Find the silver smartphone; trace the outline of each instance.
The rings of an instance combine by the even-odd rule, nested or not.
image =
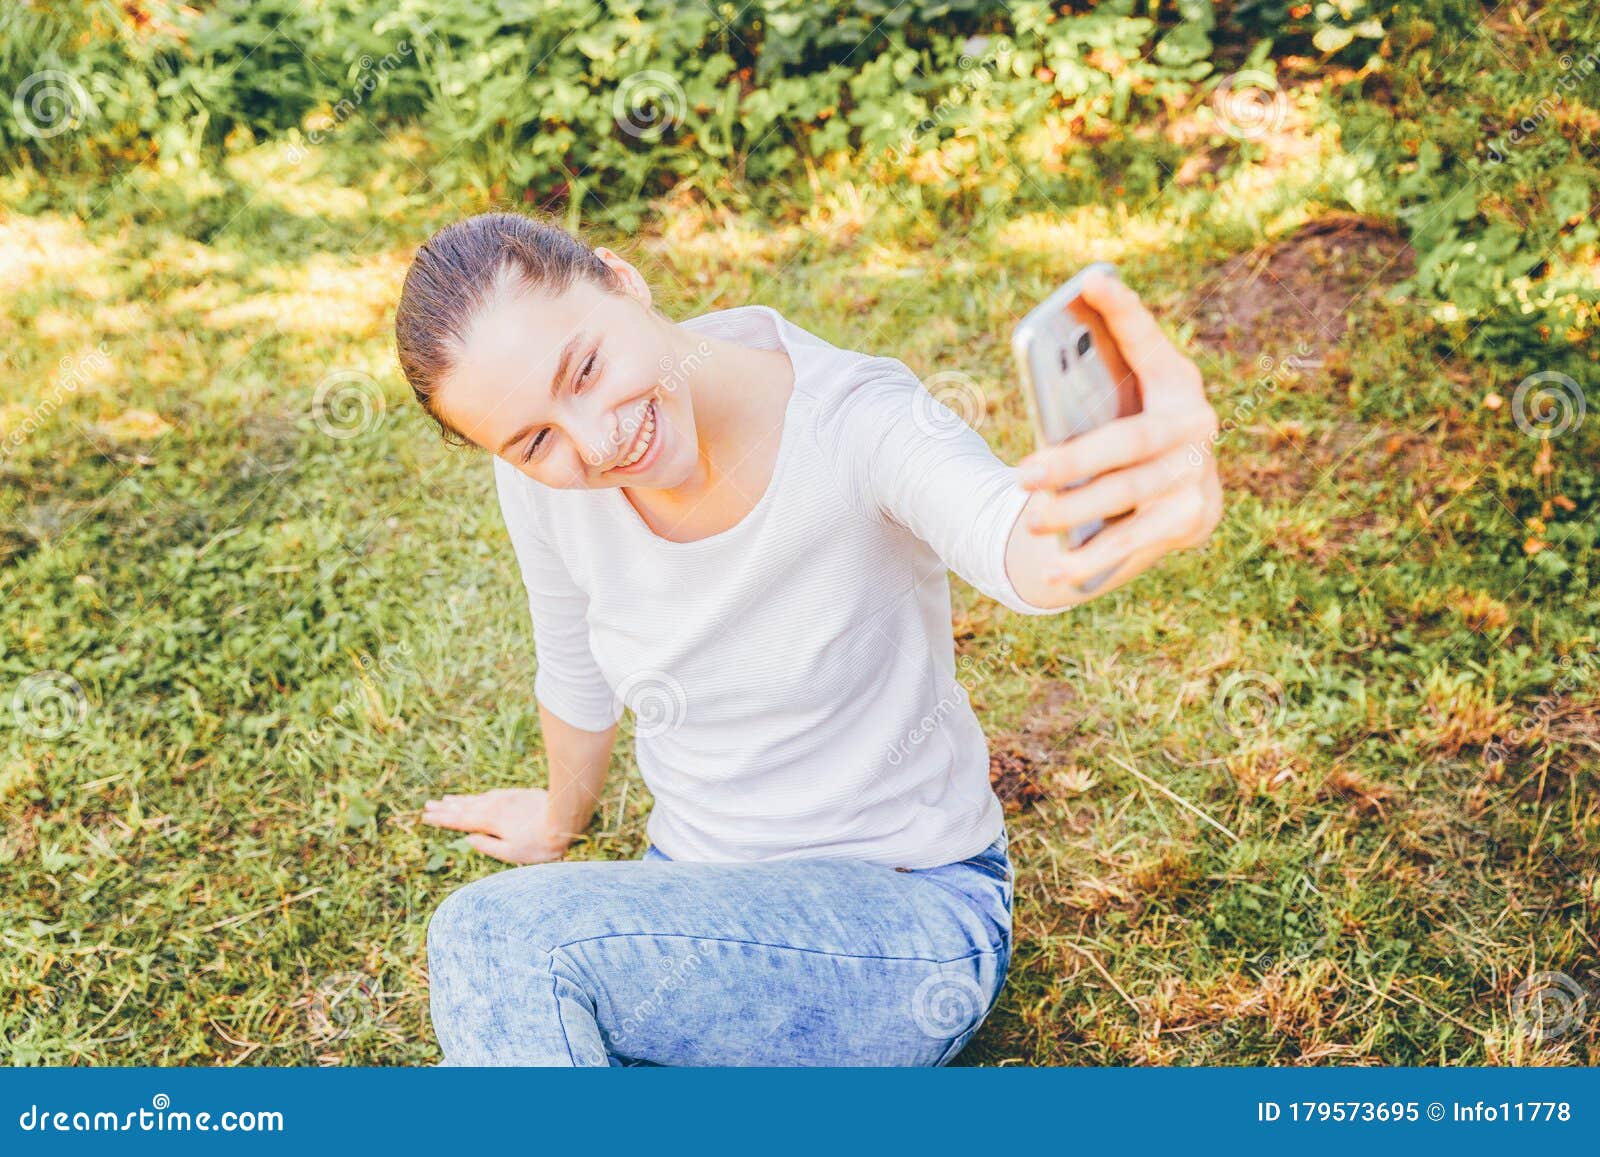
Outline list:
[[[1114,266],[1098,262],[1086,267],[1051,294],[1018,323],[1012,334],[1012,345],[1039,448],[1054,445],[1141,409],[1138,379],[1126,362],[1100,313],[1082,299],[1081,288],[1090,274],[1098,270],[1115,276]],[[1084,544],[1105,526],[1105,520],[1096,519],[1063,533],[1063,544],[1070,549]],[[1082,589],[1092,593],[1110,572],[1084,584]],[[1068,483],[1070,488],[1091,480],[1086,478]]]

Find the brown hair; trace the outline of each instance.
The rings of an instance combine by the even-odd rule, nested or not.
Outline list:
[[[469,440],[446,424],[433,407],[439,384],[454,366],[476,315],[508,277],[521,289],[560,294],[581,276],[608,290],[620,291],[620,279],[585,243],[557,225],[515,212],[492,212],[472,216],[440,230],[419,248],[405,278],[394,322],[399,363],[418,400],[448,441],[464,445]]]

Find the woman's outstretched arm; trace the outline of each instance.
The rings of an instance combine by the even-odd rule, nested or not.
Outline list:
[[[1116,573],[1093,592],[1096,596],[1132,578],[1171,551],[1203,542],[1221,515],[1221,494],[1211,450],[1217,423],[1195,366],[1172,346],[1135,294],[1113,278],[1090,281],[1084,295],[1103,313],[1141,383],[1145,411],[1028,456],[1017,470],[1000,461],[981,434],[932,395],[905,364],[893,358],[863,358],[819,426],[819,450],[830,455],[846,497],[861,511],[902,524],[933,548],[950,570],[1012,610],[1031,615],[1058,613],[1091,597],[1080,586],[1116,566]],[[1134,515],[1108,527],[1083,547],[1068,551],[1061,545],[1060,532],[1093,519],[1129,511]],[[1096,480],[1074,491],[1056,489],[1085,476]],[[1039,479],[1029,477],[1029,466],[1039,466]]]

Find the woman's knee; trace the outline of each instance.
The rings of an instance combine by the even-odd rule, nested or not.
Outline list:
[[[570,870],[590,865],[548,864],[506,869],[466,885],[447,896],[431,916],[426,934],[430,959],[470,945],[480,950],[496,942],[514,943],[520,952],[532,950],[549,951],[582,932],[577,926],[584,910],[581,874]]]
[[[451,892],[431,915],[427,927],[427,947],[430,960],[435,963],[448,950],[453,950],[464,944],[475,942],[488,926],[487,910],[476,890],[484,881],[480,880]]]
[[[447,1064],[547,1064],[606,1063],[594,1027],[584,1030],[585,995],[561,966],[559,947],[571,934],[574,894],[585,890],[567,869],[581,865],[543,865],[504,870],[462,887],[445,898],[428,921],[427,942],[431,1018]]]

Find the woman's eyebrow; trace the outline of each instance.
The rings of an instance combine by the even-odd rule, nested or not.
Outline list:
[[[555,371],[551,381],[550,396],[553,401],[557,397],[561,383],[566,379],[569,367],[581,344],[585,341],[586,335],[580,332],[569,339],[561,351]]]
[[[578,333],[568,340],[560,353],[555,371],[551,380],[549,393],[552,401],[559,395],[561,385],[567,377],[571,364],[584,341],[586,335]],[[535,422],[526,425],[505,441],[498,452],[503,454],[532,431],[539,423]]]

